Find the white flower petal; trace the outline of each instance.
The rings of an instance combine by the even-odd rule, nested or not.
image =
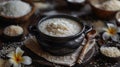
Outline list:
[[[15,54],[15,52],[14,51],[10,52],[8,55],[7,53],[7,57],[12,58],[14,58]]]
[[[13,67],[21,67],[21,64],[16,63],[13,59],[10,59],[9,61],[12,66],[13,64]]]
[[[13,67],[21,67],[21,64],[13,64]]]
[[[23,56],[24,61],[21,63],[28,65],[30,65],[32,63],[32,59],[31,58],[27,56]]]
[[[112,40],[117,41],[118,43],[119,39],[119,35],[115,34],[117,35],[111,36]]]
[[[118,28],[117,27],[116,25],[111,23],[107,23],[108,28],[112,28],[110,27],[114,28]]]
[[[116,28],[118,29],[117,32],[120,33],[120,27]]]
[[[109,29],[105,28],[101,28],[103,32],[104,31],[107,31]]]
[[[14,64],[12,65],[17,64],[13,59],[9,59],[10,64]]]
[[[108,40],[110,37],[110,35],[106,32],[104,32],[102,36],[103,40]]]
[[[18,47],[16,50],[16,56],[19,56],[17,55],[22,56],[24,52],[21,48],[20,48]]]

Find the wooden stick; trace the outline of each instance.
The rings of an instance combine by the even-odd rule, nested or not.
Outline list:
[[[83,47],[81,52],[79,56],[78,57],[77,63],[81,64],[85,56],[89,49],[87,49],[92,46],[91,41],[95,41],[93,38],[96,36],[96,32],[97,31],[93,30],[89,32],[86,37],[87,41]],[[93,40],[91,40],[91,39],[92,39]],[[90,49],[91,49],[92,48],[90,48]]]
[[[77,63],[81,64],[83,60],[86,53],[87,49],[88,48],[90,44],[89,43],[90,41],[88,39],[87,41],[83,48],[82,47],[82,51],[78,57]]]

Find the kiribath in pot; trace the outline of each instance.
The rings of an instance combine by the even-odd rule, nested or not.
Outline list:
[[[86,26],[85,25],[85,24],[78,19],[78,18],[66,15],[55,15],[51,16],[44,18],[38,22],[35,28],[33,27],[31,28],[31,32],[35,35],[41,47],[46,51],[54,55],[63,55],[71,53],[75,51],[81,44],[85,36],[88,31],[92,30],[92,27]]]

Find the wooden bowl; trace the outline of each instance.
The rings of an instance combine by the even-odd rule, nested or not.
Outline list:
[[[95,6],[95,5],[105,2],[107,0],[89,0],[89,5],[90,5],[93,12],[98,18],[103,19],[110,20],[108,19],[113,19],[117,11],[114,11],[110,10],[112,11],[102,9]]]
[[[23,16],[19,17],[12,17],[1,15],[0,16],[0,20],[7,22],[14,23],[24,23],[26,21],[34,14],[35,10],[35,6],[32,1],[33,0],[21,0],[23,1],[29,4],[30,4],[31,8],[32,7],[31,11],[27,14]],[[6,24],[6,23],[5,22],[5,24]]]
[[[9,26],[7,26],[1,29],[0,30],[0,39],[1,41],[6,43],[15,42],[20,42],[24,40],[25,35],[25,31],[22,26],[19,26],[23,29],[23,33],[16,36],[9,36],[4,33],[5,28]],[[15,26],[17,26],[16,24]],[[11,25],[10,24],[10,26],[11,26]]]

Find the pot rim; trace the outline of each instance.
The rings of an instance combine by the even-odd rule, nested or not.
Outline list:
[[[61,15],[54,15],[48,16],[42,19],[37,23],[36,27],[38,32],[46,36],[54,39],[55,38],[56,39],[57,38],[58,39],[71,38],[77,37],[83,33],[85,29],[85,25],[81,20],[80,22],[79,18],[68,15],[63,15],[65,14]],[[81,29],[82,28],[80,32],[70,36],[62,37],[57,37],[48,35],[40,31],[39,28],[40,23],[41,23],[46,20],[48,19],[52,19],[50,18],[67,18],[75,21],[80,24],[78,25],[81,25]]]

